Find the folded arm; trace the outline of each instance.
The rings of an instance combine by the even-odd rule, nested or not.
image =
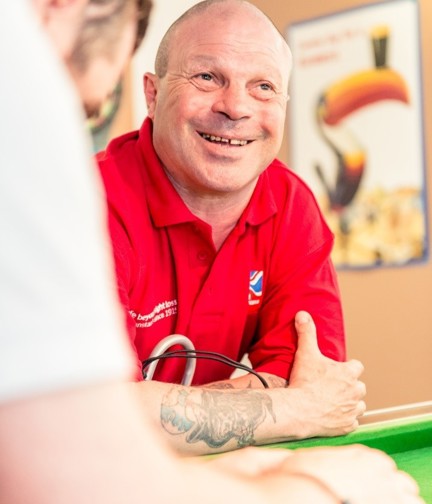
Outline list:
[[[211,384],[206,387],[188,387],[152,381],[134,384],[141,396],[143,405],[157,423],[170,444],[181,453],[190,454],[212,453],[231,450],[250,445],[261,445],[286,440],[320,436],[334,436],[348,433],[357,428],[358,418],[365,410],[364,402],[365,386],[359,379],[364,367],[357,361],[337,362],[322,355],[317,345],[315,325],[309,315],[304,312],[297,315],[296,325],[299,336],[299,344],[289,386],[285,387],[285,380],[268,374],[264,376],[271,386],[266,390],[255,376],[249,374],[235,379]]]

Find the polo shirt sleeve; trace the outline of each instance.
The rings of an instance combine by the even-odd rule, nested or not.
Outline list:
[[[105,151],[97,154],[96,159],[99,166],[107,197],[108,207],[108,224],[111,241],[110,248],[114,258],[117,286],[117,294],[123,309],[123,325],[127,331],[131,348],[134,350],[135,364],[134,376],[136,380],[142,379],[141,372],[141,363],[138,358],[135,345],[136,331],[136,326],[130,304],[130,293],[137,279],[136,264],[131,236],[126,224],[130,220],[136,209],[129,203],[134,196],[133,191],[122,179],[123,171],[118,169],[116,156],[111,155],[111,143]]]
[[[300,310],[307,310],[313,318],[317,328],[318,342],[321,352],[328,357],[338,361],[346,360],[345,335],[340,293],[336,273],[331,260],[331,254],[334,238],[326,223],[310,190],[302,183],[297,181],[290,189],[287,201],[280,204],[273,238],[274,242],[269,267],[269,278],[265,286],[265,296],[260,312],[255,340],[249,352],[249,357],[254,368],[258,371],[271,373],[287,379],[291,371],[297,346],[297,336],[294,323],[295,315]]]
[[[124,309],[124,320],[131,342],[134,342],[136,331],[135,322],[131,314],[129,294],[130,287],[132,280],[132,255],[131,246],[128,239],[127,234],[124,229],[121,222],[116,216],[115,212],[110,212],[109,217],[109,227],[112,243],[117,281],[117,285],[120,301]]]

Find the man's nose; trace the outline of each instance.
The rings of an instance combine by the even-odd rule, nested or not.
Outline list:
[[[253,99],[246,88],[242,86],[230,83],[219,90],[218,91],[212,106],[213,111],[223,114],[232,120],[239,120],[245,118],[250,117],[252,113],[252,109]]]

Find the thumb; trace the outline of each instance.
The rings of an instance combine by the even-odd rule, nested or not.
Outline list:
[[[320,350],[318,346],[316,330],[316,327],[311,316],[308,312],[304,311],[299,311],[295,317],[295,327],[297,332],[298,338],[298,350],[296,351],[306,352],[309,354],[318,355],[322,355]]]

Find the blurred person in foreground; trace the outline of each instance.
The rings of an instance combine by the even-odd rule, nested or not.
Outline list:
[[[129,382],[133,361],[123,327],[105,228],[106,217],[102,187],[89,160],[89,142],[82,129],[84,115],[61,60],[69,64],[76,40],[89,23],[95,26],[113,21],[118,13],[124,21],[117,26],[118,43],[102,58],[118,56],[124,63],[112,74],[109,89],[113,87],[133,47],[137,22],[136,3],[120,0],[16,0],[0,6],[0,58],[4,73],[1,81],[0,220],[3,241],[0,250],[0,498],[2,504],[134,503],[151,502],[237,502],[243,498],[252,503],[265,502],[339,502],[349,496],[357,503],[392,502],[419,503],[415,482],[397,470],[386,455],[360,447],[292,452],[249,448],[207,462],[177,458],[158,438]],[[299,338],[313,348],[316,343],[313,322],[302,312],[297,319]],[[94,106],[105,99],[101,86],[101,95],[94,95],[86,102]],[[170,485],[160,484],[161,477],[169,479]]]

